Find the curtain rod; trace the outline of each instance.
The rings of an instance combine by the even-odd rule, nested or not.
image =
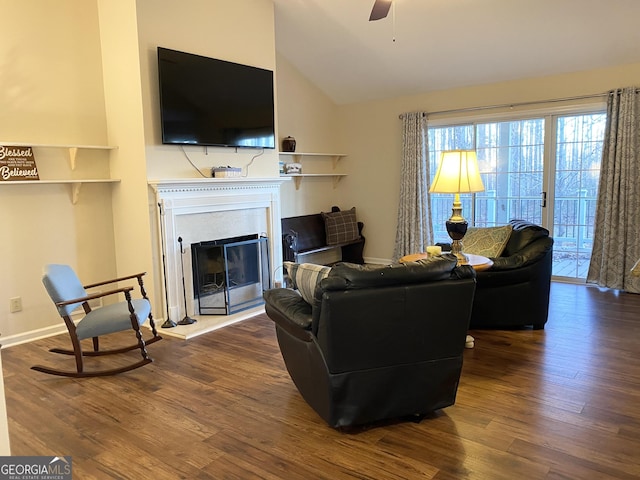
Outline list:
[[[502,104],[454,109],[431,112],[424,112],[423,115],[426,116],[455,113],[472,112],[470,111],[486,110],[504,108],[510,108],[524,106],[571,101],[588,99],[609,96],[610,92],[604,93],[571,97],[567,97],[541,101],[520,102],[516,103]],[[403,117],[403,113],[398,116],[401,120]]]

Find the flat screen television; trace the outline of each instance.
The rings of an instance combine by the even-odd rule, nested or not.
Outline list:
[[[158,61],[162,139],[162,144],[172,144],[260,148],[275,148],[273,72],[265,69],[158,47]]]

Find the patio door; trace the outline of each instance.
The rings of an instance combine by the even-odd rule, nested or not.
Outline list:
[[[573,281],[583,280],[586,276],[592,246],[597,188],[606,114],[599,112],[567,115],[551,115],[503,121],[485,122],[429,128],[429,145],[431,174],[435,174],[441,151],[453,149],[476,149],[485,191],[474,195],[462,195],[463,213],[470,225],[481,226],[503,225],[513,218],[527,220],[547,227],[554,238],[553,276]],[[431,195],[434,236],[437,241],[449,241],[444,224],[451,211],[451,197],[443,195]]]

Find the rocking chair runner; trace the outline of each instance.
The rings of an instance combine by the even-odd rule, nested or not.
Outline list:
[[[152,362],[146,350],[146,345],[156,342],[162,338],[157,333],[150,306],[142,280],[145,273],[141,273],[83,286],[71,267],[64,265],[45,265],[42,281],[49,295],[55,304],[68,329],[71,339],[73,350],[54,348],[51,352],[75,356],[76,364],[76,371],[65,371],[37,365],[30,368],[38,371],[55,375],[74,377],[106,376],[129,371]],[[84,372],[83,356],[99,356],[126,352],[140,348],[142,360],[126,366],[105,370]],[[137,339],[137,344],[111,350],[99,350],[99,336],[126,330],[133,329]],[[87,294],[86,289],[122,282],[137,278],[142,299],[131,299],[132,286],[117,288],[94,294]],[[124,293],[125,301],[108,305],[92,310],[88,302],[91,300]],[[145,343],[139,328],[148,319],[154,336]],[[79,306],[83,307],[85,315],[77,324],[71,319],[71,313]],[[80,341],[92,337],[93,351],[83,352]]]

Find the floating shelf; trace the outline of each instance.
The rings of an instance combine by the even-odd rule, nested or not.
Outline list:
[[[68,184],[71,188],[71,202],[75,205],[79,197],[80,191],[83,183],[119,183],[121,179],[60,179],[56,180],[35,180],[13,181],[0,182],[0,185],[32,185],[55,184]],[[68,144],[48,144],[24,142],[4,142],[0,141],[0,145],[13,147],[20,146],[35,148],[53,148],[68,149],[70,167],[72,171],[76,169],[76,158],[78,150],[84,149],[89,150],[113,150],[119,148],[114,146],[94,145]]]
[[[89,183],[119,183],[121,179],[85,179],[79,180],[61,179],[59,180],[36,180],[10,181],[0,182],[0,185],[4,186],[13,185],[25,185],[60,184],[68,184],[71,188],[71,194],[72,204],[76,204],[81,190],[82,184]]]
[[[333,177],[333,188],[335,188],[339,182],[343,177],[347,176],[347,174],[335,173],[320,173],[316,174],[284,174],[280,176],[283,178],[291,177],[294,179],[296,191],[299,189],[302,178],[307,177]]]
[[[34,144],[26,142],[0,142],[0,145],[7,146],[26,146],[34,148],[58,148],[67,149],[68,151],[71,170],[75,170],[76,164],[76,157],[78,149],[101,150],[111,150],[119,148],[112,146],[90,145],[55,144]]]
[[[335,169],[338,163],[342,158],[347,156],[346,154],[328,153],[316,153],[294,152],[281,152],[278,154],[285,156],[289,156],[293,158],[296,163],[300,163],[303,157],[309,157],[310,159],[314,157],[320,157],[331,158],[333,162],[333,169]]]
[[[303,158],[313,159],[316,158],[332,158],[332,170],[335,170],[339,162],[342,158],[347,156],[346,154],[330,153],[289,152],[280,152],[279,155],[291,157],[295,163],[301,163]],[[333,180],[333,188],[335,188],[342,178],[348,175],[343,173],[337,173],[333,171],[332,172],[316,173],[284,174],[280,177],[293,177],[295,182],[295,187],[297,191],[299,189],[302,178],[307,177],[331,177]]]

